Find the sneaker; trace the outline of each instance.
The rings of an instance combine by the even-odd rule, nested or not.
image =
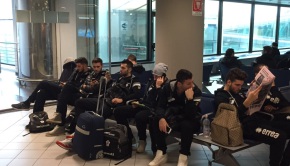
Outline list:
[[[61,124],[62,122],[61,118],[61,114],[56,112],[55,112],[52,118],[51,119],[47,119],[46,122],[48,123]]]
[[[143,153],[145,151],[146,145],[146,141],[142,140],[139,140],[138,146],[136,151],[138,152],[136,153]]]
[[[12,104],[11,107],[15,109],[24,110],[29,110],[30,108],[30,104],[28,105],[23,102],[21,102],[17,104]]]
[[[56,136],[61,135],[65,133],[64,126],[60,126],[56,125],[53,130],[50,131],[46,133],[46,136],[50,137],[51,136]]]
[[[56,144],[62,148],[68,150],[72,150],[72,139],[71,138],[67,138],[61,141],[56,141]]]
[[[178,162],[177,166],[187,166],[188,164],[188,156],[181,154],[180,153]]]
[[[74,133],[73,133],[69,135],[66,135],[67,140],[68,139],[70,139],[74,138]]]
[[[149,163],[149,166],[161,166],[159,165],[163,164],[167,162],[167,154],[162,154],[164,153],[160,150],[157,150],[155,158]]]

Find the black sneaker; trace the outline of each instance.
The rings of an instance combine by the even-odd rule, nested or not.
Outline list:
[[[28,105],[23,102],[19,102],[21,103],[15,104],[10,105],[13,107],[11,108],[22,110],[29,110],[30,108],[30,104]]]

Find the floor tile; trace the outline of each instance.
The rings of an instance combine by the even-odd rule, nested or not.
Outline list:
[[[9,164],[13,159],[0,159],[0,164],[1,166],[5,166]]]
[[[14,159],[10,164],[9,162],[9,166],[33,166],[37,159]]]
[[[47,149],[51,144],[51,142],[47,142],[41,143],[43,142],[39,143],[41,142],[33,142],[31,143],[27,146],[25,148],[26,150],[37,149]]]
[[[61,161],[61,159],[44,159],[40,158],[42,159],[38,159],[33,166],[55,166],[59,165],[59,164]]]
[[[42,154],[45,150],[24,150],[15,158],[22,159],[38,159]]]
[[[0,158],[3,159],[12,159],[16,157],[19,153],[21,153],[22,150],[0,150]]]
[[[25,148],[29,143],[21,142],[23,143],[12,142],[10,143],[9,143],[4,147],[1,149],[21,149],[21,150]]]

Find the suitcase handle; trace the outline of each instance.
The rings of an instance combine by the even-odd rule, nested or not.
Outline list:
[[[101,116],[93,111],[89,111],[87,112],[93,115],[99,116]]]

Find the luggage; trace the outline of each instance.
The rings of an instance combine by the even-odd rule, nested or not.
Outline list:
[[[103,150],[104,156],[109,158],[116,159],[126,159],[131,157],[132,155],[132,142],[129,141],[127,135],[127,130],[126,126],[119,124],[117,124],[104,130],[104,141]]]
[[[30,133],[36,133],[48,131],[52,130],[54,126],[46,122],[46,121],[48,118],[48,114],[46,112],[42,111],[40,112],[31,113],[29,116],[30,121],[28,127]]]
[[[86,160],[90,160],[98,158],[103,158],[103,149],[102,144],[103,146],[104,126],[104,118],[100,116],[92,111],[88,111],[90,112],[85,112],[80,115],[77,121],[77,125],[75,131],[74,137],[72,141],[73,141],[73,150],[82,158]]]
[[[76,127],[74,137],[72,141],[73,145],[73,150],[82,158],[86,160],[90,160],[99,158],[103,158],[103,145],[104,131],[105,121],[103,117],[101,116],[92,111],[87,111],[83,113],[78,117],[78,118]],[[96,112],[98,112],[100,104],[100,98],[98,97]],[[104,78],[103,81],[101,78],[100,85],[98,86],[102,87],[103,82]],[[103,114],[103,108],[101,108],[101,115]],[[106,90],[106,83],[105,85],[105,92]],[[104,103],[104,100],[101,102]],[[99,95],[100,97],[100,90]]]

